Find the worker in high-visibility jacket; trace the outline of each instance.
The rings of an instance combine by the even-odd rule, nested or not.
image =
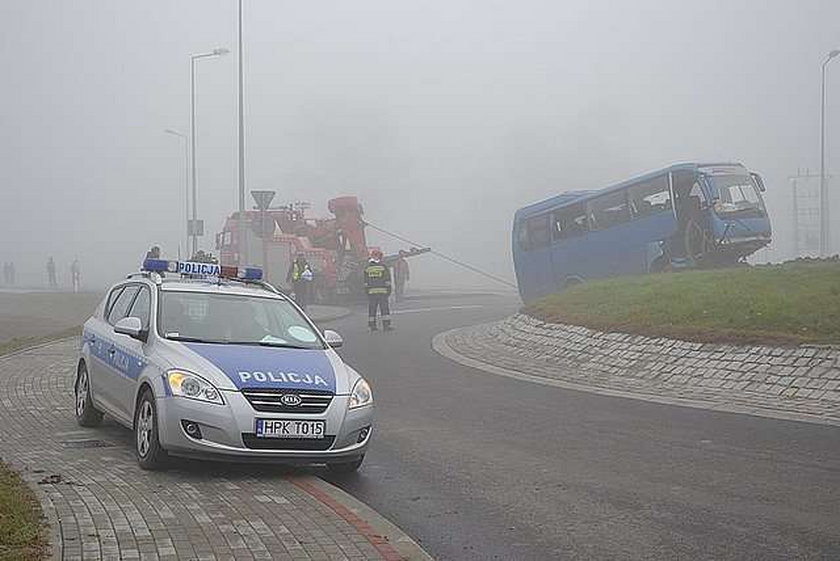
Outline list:
[[[371,251],[368,264],[364,271],[364,280],[369,302],[369,327],[371,331],[377,331],[377,311],[381,314],[383,330],[388,331],[392,329],[388,299],[391,293],[391,275],[388,267],[382,263],[383,255],[380,250],[375,249]]]
[[[291,264],[287,273],[287,282],[292,284],[295,300],[301,309],[305,310],[310,298],[311,290],[311,286],[314,276],[310,266],[303,253],[299,253]]]

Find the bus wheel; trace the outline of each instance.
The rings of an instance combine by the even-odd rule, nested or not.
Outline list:
[[[563,286],[564,290],[565,290],[578,285],[583,284],[583,280],[578,277],[573,277],[566,279]]]
[[[686,255],[695,263],[701,261],[709,249],[708,238],[704,229],[699,223],[694,220],[690,220],[686,226],[685,235],[685,245]]]
[[[663,256],[656,258],[650,266],[649,271],[651,273],[662,273],[670,270],[670,261]]]

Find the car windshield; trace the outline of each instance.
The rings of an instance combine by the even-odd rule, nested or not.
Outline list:
[[[272,346],[311,349],[323,349],[325,345],[309,323],[292,304],[282,299],[229,294],[177,291],[161,291],[159,317],[159,331],[162,336],[169,339],[196,342]]]
[[[763,201],[755,181],[749,175],[716,175],[709,178],[714,192],[718,198],[716,210],[719,214],[740,213],[746,213],[756,215],[764,215],[765,211]]]

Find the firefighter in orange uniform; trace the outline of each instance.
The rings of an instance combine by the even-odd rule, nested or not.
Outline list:
[[[383,255],[380,250],[375,249],[371,251],[368,264],[364,271],[364,279],[369,302],[369,327],[371,331],[377,331],[377,311],[381,314],[383,330],[388,331],[392,330],[389,305],[389,297],[391,293],[391,275],[388,267],[382,263]]]

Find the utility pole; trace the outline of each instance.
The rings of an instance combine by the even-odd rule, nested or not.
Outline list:
[[[245,139],[244,116],[244,89],[243,50],[243,0],[239,0],[238,5],[238,192],[238,201],[239,211],[237,229],[241,240],[245,239],[245,232],[247,228],[247,220],[245,214],[246,191],[245,180]],[[243,242],[239,244],[241,253],[238,257],[239,264],[248,264],[250,258],[248,244]]]
[[[825,117],[826,95],[826,69],[829,62],[840,54],[840,48],[830,51],[821,68],[821,99],[820,140],[820,256],[828,256],[831,250],[830,227],[830,207],[827,184],[825,174]]]
[[[238,21],[238,148],[239,152],[238,157],[239,161],[238,172],[239,204],[239,212],[244,214],[245,208],[245,160],[244,117],[243,52],[243,0],[239,0]]]
[[[798,176],[793,176],[789,178],[792,185],[793,204],[792,206],[793,212],[793,227],[794,249],[794,258],[798,258],[800,255],[799,230],[799,218],[798,201],[797,184]]]

